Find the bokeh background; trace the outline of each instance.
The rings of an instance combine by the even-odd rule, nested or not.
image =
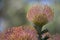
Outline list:
[[[53,9],[54,13],[54,20],[47,24],[43,26],[42,30],[45,30],[43,29],[47,28],[51,34],[60,33],[60,0],[0,0],[0,31],[2,31],[2,32],[6,29],[10,27],[18,26],[23,25],[27,25],[25,24],[29,25],[30,24],[26,17],[27,12],[29,7],[35,4],[36,3],[42,4],[43,5],[47,4],[48,5]]]

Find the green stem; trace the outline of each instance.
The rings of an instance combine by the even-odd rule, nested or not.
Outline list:
[[[34,26],[37,31],[39,36],[38,39],[41,40],[41,33],[42,27],[35,25]]]

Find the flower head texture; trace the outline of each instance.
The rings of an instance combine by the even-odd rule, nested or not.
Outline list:
[[[53,37],[51,38],[47,39],[49,40],[60,40],[60,34],[55,34],[51,36]]]
[[[43,9],[44,14],[46,14],[48,21],[49,21],[53,20],[54,14],[53,10],[48,6],[46,4],[44,7],[44,11]]]
[[[44,25],[48,22],[47,17],[45,14],[39,14],[41,15],[36,15],[33,19],[33,23],[38,26],[38,25],[42,27]]]
[[[19,27],[13,27],[9,29],[4,32],[4,36],[3,39],[6,40],[38,40],[37,31],[35,29],[28,26],[21,26]]]
[[[51,8],[47,5],[43,5],[35,4],[37,5],[33,5],[28,11],[27,14],[27,18],[29,21],[34,23],[36,21],[38,23],[40,21],[40,25],[43,21],[45,24],[45,20],[47,24],[47,20],[48,22],[51,21],[53,18],[54,14]],[[42,15],[43,15],[43,16],[42,17]],[[39,20],[39,19],[40,19],[41,20]],[[33,21],[34,19],[34,22]],[[42,22],[41,23],[41,21],[42,21]]]
[[[32,21],[35,16],[42,13],[43,8],[39,5],[32,5],[34,6],[30,7],[27,13],[27,19],[30,21]]]

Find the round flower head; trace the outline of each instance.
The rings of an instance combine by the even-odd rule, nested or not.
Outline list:
[[[42,18],[43,18],[43,15],[42,18],[41,18],[41,15],[44,14],[46,17],[44,17],[44,18],[47,23],[47,21],[51,21],[53,19],[54,14],[51,8],[48,6],[47,5],[39,5],[37,4],[37,5],[34,5],[28,10],[28,12],[27,12],[27,18],[31,23],[33,20],[35,20],[35,19],[40,19],[40,20],[43,20]],[[40,14],[40,18],[38,18]],[[40,22],[41,23],[41,21]],[[38,17],[37,16],[38,16]],[[41,18],[41,19],[40,18]],[[45,19],[46,18],[46,19]]]
[[[38,38],[36,30],[34,28],[32,29],[28,26],[24,27],[26,26],[21,26],[19,27],[15,27],[11,28],[6,31],[5,30],[4,36],[4,40],[38,40]]]

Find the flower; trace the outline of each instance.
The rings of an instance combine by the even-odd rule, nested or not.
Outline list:
[[[42,5],[36,4],[38,5],[34,5],[28,10],[27,14],[27,18],[29,21],[34,23],[34,22],[38,22],[36,23],[41,22],[39,24],[43,25],[44,24],[48,22],[46,21],[50,22],[49,21],[53,20],[53,18],[54,14],[51,8],[47,5]],[[39,19],[40,19],[40,20],[39,21]],[[35,21],[33,21],[33,20],[34,20]],[[43,23],[42,24],[42,22],[43,22]]]
[[[20,26],[18,27],[13,27],[9,29],[4,32],[4,40],[38,40],[38,38],[37,33],[35,29],[30,27],[31,26]]]
[[[51,8],[47,5],[41,5],[37,4],[32,6],[31,7],[28,11],[27,13],[27,17],[28,21],[32,22],[34,25],[33,25],[38,32],[39,36],[39,40],[41,40],[41,30],[43,26],[44,25],[51,21],[52,20],[53,20],[54,13],[53,12]]]

